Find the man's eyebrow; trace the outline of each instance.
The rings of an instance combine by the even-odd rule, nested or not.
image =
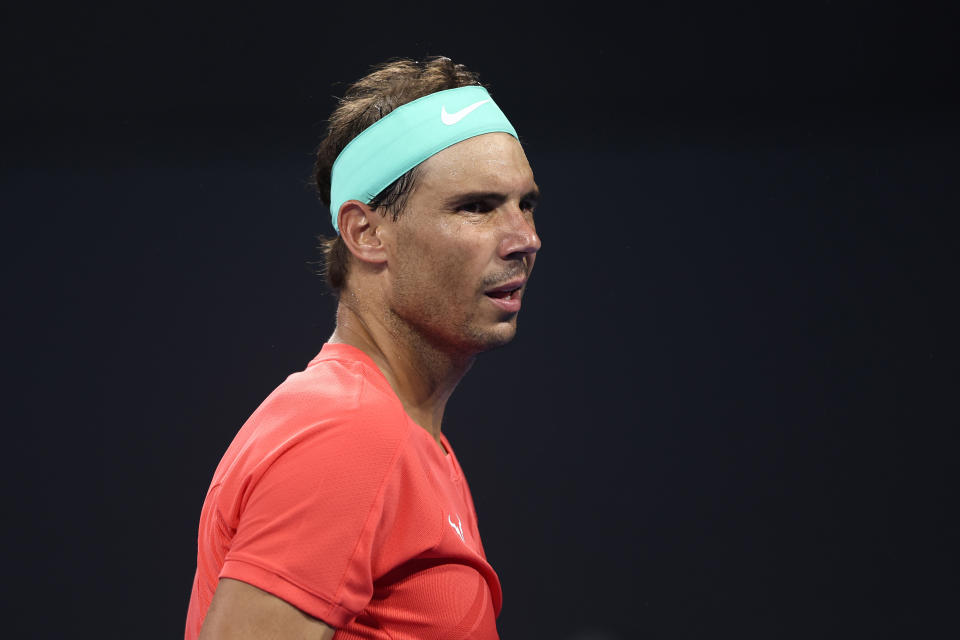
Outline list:
[[[539,188],[535,188],[528,192],[522,199],[530,201],[535,205],[538,203],[541,197],[541,193]]]
[[[481,191],[475,192],[467,192],[454,195],[445,200],[445,205],[449,207],[456,206],[465,203],[476,201],[491,201],[500,204],[508,199],[508,195],[500,192]],[[540,193],[539,189],[535,188],[523,196],[521,200],[531,201],[535,204],[540,200]]]

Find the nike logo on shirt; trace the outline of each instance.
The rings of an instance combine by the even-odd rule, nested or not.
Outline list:
[[[462,528],[462,522],[458,514],[458,523],[454,524],[450,515],[448,515],[448,521],[451,526],[458,535],[463,542],[465,542],[464,536]]]
[[[454,125],[480,106],[490,101],[490,99],[484,99],[461,109],[451,114],[447,112],[444,104],[441,108],[441,121],[446,125]]]

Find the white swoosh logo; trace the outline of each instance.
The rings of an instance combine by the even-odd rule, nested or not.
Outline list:
[[[490,101],[490,99],[485,99],[463,108],[451,114],[447,112],[444,104],[441,108],[441,121],[446,125],[454,125],[480,106]]]
[[[458,514],[458,524],[454,524],[452,521],[452,517],[448,514],[448,521],[451,526],[458,535],[463,542],[465,542],[464,536],[462,528],[462,522]]]

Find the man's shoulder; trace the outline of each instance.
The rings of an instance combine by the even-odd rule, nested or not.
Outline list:
[[[289,402],[300,408],[329,411],[362,409],[374,405],[392,404],[398,401],[384,378],[372,364],[358,359],[317,356],[304,370],[291,374],[264,402]]]
[[[297,431],[304,428],[315,429],[352,427],[357,424],[375,428],[381,438],[385,435],[384,430],[406,431],[407,427],[403,407],[386,380],[372,362],[343,349],[327,354],[325,349],[302,371],[292,374],[268,396],[247,422],[263,428]],[[360,437],[370,429],[361,429],[353,435]]]
[[[356,358],[325,358],[314,359],[305,370],[291,375],[270,394],[237,433],[218,466],[210,487],[218,486],[215,501],[226,522],[234,522],[256,490],[262,495],[296,496],[305,487],[343,486],[379,486],[392,471],[414,437],[413,425],[390,386],[372,363]],[[322,495],[314,490],[303,495]]]
[[[395,454],[410,439],[413,425],[389,384],[372,362],[346,352],[346,357],[326,357],[322,351],[304,370],[291,375],[270,394],[243,425],[228,448],[215,474],[214,484],[226,479],[258,474],[279,459],[323,461],[327,466],[357,465],[358,461],[391,460]]]

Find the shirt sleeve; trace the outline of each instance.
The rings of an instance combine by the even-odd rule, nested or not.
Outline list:
[[[224,509],[220,512],[226,527],[235,522],[235,531],[219,577],[235,578],[267,591],[334,627],[344,627],[365,608],[373,593],[374,541],[384,535],[380,529],[386,491],[407,435],[404,429],[385,427],[383,416],[359,411],[344,419],[303,429],[287,441],[233,487],[222,493]]]

